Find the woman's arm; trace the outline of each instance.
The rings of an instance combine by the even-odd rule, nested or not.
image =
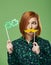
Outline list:
[[[45,43],[44,41],[43,48],[40,48],[40,54],[38,55],[39,57],[40,63],[46,65],[51,65],[51,43],[50,45],[49,41],[46,41]]]
[[[8,58],[8,64],[11,65],[18,65],[18,57],[16,56],[15,47],[15,43],[14,42],[10,43],[14,46],[13,47],[12,53],[7,52]]]

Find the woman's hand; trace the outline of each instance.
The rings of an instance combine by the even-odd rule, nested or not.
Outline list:
[[[33,46],[32,51],[36,53],[37,54],[41,53],[40,52],[40,49],[38,44],[36,43],[38,42],[33,42]]]
[[[7,50],[9,53],[10,54],[11,54],[13,50],[13,46],[10,40],[8,40],[7,43]]]

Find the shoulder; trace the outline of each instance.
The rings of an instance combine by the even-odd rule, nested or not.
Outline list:
[[[41,43],[43,45],[50,45],[50,44],[49,40],[47,40],[41,37],[38,37],[38,39]]]
[[[22,37],[19,38],[12,41],[13,46],[15,46],[21,44],[22,40]]]

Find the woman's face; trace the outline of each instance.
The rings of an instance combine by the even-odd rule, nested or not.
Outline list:
[[[27,28],[28,29],[36,29],[38,25],[37,18],[36,17],[32,17],[32,19],[31,17],[28,23]],[[27,34],[34,34],[31,32],[29,33]]]

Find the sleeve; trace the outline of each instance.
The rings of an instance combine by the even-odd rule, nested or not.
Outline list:
[[[13,47],[13,51],[10,55],[7,51],[8,61],[8,65],[19,65],[18,62],[18,56],[16,56],[15,49],[15,45],[12,41]]]
[[[40,64],[43,65],[41,64],[47,65],[51,65],[51,43],[50,45],[49,41],[44,42],[47,44],[44,44],[43,48],[40,49],[40,54],[37,56],[39,56]]]

